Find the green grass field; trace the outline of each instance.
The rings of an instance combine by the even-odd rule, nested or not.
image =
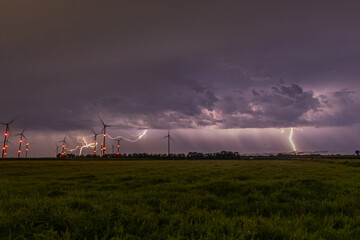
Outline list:
[[[301,161],[297,160],[285,161],[232,161],[219,160],[215,161],[0,161],[0,239],[7,239],[360,239],[360,164],[359,160],[335,161]]]

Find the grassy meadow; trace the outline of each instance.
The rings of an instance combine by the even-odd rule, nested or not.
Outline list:
[[[303,160],[259,160],[166,161],[11,161],[7,160],[0,163],[0,239],[360,239],[360,160],[309,161]]]

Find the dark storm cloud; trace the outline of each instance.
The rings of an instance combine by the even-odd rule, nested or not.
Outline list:
[[[195,128],[209,126],[223,128],[245,127],[330,126],[350,125],[358,123],[358,101],[360,52],[358,47],[360,32],[357,24],[360,20],[358,2],[314,1],[310,4],[302,1],[205,1],[1,1],[0,6],[0,29],[3,36],[0,40],[0,79],[3,84],[0,90],[0,106],[6,119],[21,113],[23,124],[38,129],[70,130],[87,129],[99,125],[98,113],[109,121],[125,128],[133,127],[172,128]]]
[[[225,118],[224,123],[224,128],[236,128],[240,127],[244,128],[273,127],[287,127],[312,124],[310,119],[304,119],[304,115],[310,113],[315,113],[320,110],[320,102],[314,95],[313,91],[304,91],[301,87],[296,84],[292,84],[288,86],[284,85],[271,87],[266,89],[252,89],[249,94],[243,93],[242,96],[235,101],[229,101],[225,98],[224,105],[218,110],[225,109],[232,109],[232,111],[226,111],[222,114]],[[231,105],[242,106],[237,108],[226,105]]]

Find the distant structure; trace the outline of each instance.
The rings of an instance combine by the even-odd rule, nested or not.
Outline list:
[[[66,155],[66,145],[68,145],[68,143],[66,141],[66,135],[63,140],[59,141],[60,142],[62,143],[62,151],[61,155],[63,156]]]
[[[117,138],[119,139],[115,139],[113,140],[117,141],[117,151],[116,155],[119,156],[120,156],[120,143],[122,139],[123,141],[123,138]]]
[[[3,121],[1,124],[6,126],[6,127],[4,135],[4,141],[2,151],[2,158],[4,158],[7,154],[8,143],[9,137],[10,126],[15,120],[15,119],[13,120],[12,121],[3,123]]]
[[[58,149],[59,151],[59,147],[56,143],[56,155],[57,157],[59,153]]]
[[[101,117],[100,116],[99,114],[98,116],[100,119],[103,125],[102,134],[103,132],[103,141],[101,149],[102,153],[102,155],[103,157],[106,153],[106,128],[108,127],[112,127],[109,125],[105,124],[105,123]]]
[[[355,153],[358,157],[360,154],[360,150],[356,150]]]
[[[93,129],[92,131],[94,135],[94,148],[93,153],[94,151],[94,156],[96,156],[97,148],[97,136],[101,133],[96,133]]]
[[[168,156],[170,156],[170,144],[171,140],[173,140],[170,135],[170,128],[168,131],[168,135],[162,138],[167,138],[168,146]]]
[[[15,136],[20,136],[19,142],[18,157],[19,158],[20,158],[21,152],[21,147],[23,142],[23,138],[26,139],[27,139],[24,134],[25,130],[24,128],[21,133],[20,133]]]
[[[26,142],[25,156],[25,158],[27,158],[29,149],[29,145],[33,143]]]
[[[7,155],[7,153],[8,145],[12,143],[8,140],[10,139],[8,137],[5,144],[4,157],[8,156]]]

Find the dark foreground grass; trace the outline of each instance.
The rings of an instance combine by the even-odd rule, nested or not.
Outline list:
[[[6,239],[360,239],[360,164],[348,162],[266,161],[223,161],[104,161],[29,161],[1,161],[0,169],[0,239]]]

